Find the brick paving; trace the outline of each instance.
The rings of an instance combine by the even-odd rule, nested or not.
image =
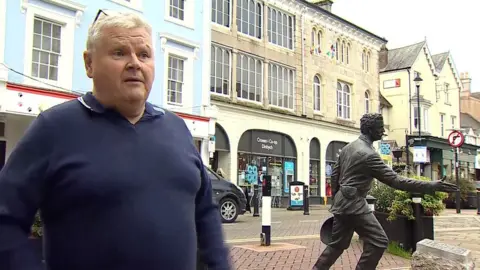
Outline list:
[[[303,212],[289,211],[282,209],[272,209],[272,243],[287,243],[301,246],[303,248],[266,252],[258,252],[240,247],[259,243],[259,234],[261,230],[261,217],[253,217],[249,214],[239,217],[238,222],[233,224],[224,224],[224,230],[227,241],[231,247],[231,254],[235,269],[242,270],[267,269],[300,269],[310,270],[321,252],[325,247],[319,240],[318,235],[322,222],[329,214],[326,208],[319,207],[311,210],[310,216],[304,216]],[[462,214],[456,214],[455,209],[446,209],[439,217],[435,217],[435,240],[441,242],[466,248],[471,250],[478,270],[480,268],[480,216],[476,215],[476,210],[462,210]],[[356,263],[360,257],[362,248],[355,238],[349,248],[345,252],[332,269],[355,269]],[[378,269],[408,269],[409,261],[386,253],[381,261]]]
[[[257,252],[242,248],[241,245],[234,245],[231,250],[232,261],[234,265],[234,269],[240,270],[271,269],[276,269],[311,270],[318,257],[325,247],[319,240],[308,240],[281,241],[305,247],[299,249],[268,252]],[[362,248],[358,241],[353,241],[350,248],[343,253],[332,269],[355,269],[356,264],[361,255]],[[408,260],[385,253],[377,269],[408,269],[409,264]]]
[[[322,223],[329,214],[325,209],[312,209],[311,214],[306,216],[300,211],[288,211],[284,209],[272,209],[272,243],[286,243],[300,246],[303,248],[288,250],[284,250],[265,252],[258,252],[241,247],[248,245],[259,244],[259,235],[261,231],[261,217],[253,217],[248,213],[244,216],[239,217],[238,222],[224,225],[224,230],[227,241],[231,247],[231,254],[235,269],[242,270],[267,269],[292,269],[311,270],[318,257],[325,247],[319,240],[319,231]],[[355,238],[349,249],[347,249],[332,269],[355,269],[356,264],[361,255],[362,247]],[[381,261],[378,269],[406,269],[409,264],[408,260],[386,253]]]

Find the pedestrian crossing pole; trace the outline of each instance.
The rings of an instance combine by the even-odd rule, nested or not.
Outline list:
[[[270,175],[264,175],[262,183],[262,212],[261,216],[262,220],[262,232],[260,236],[261,238],[261,246],[270,246],[271,240],[271,201],[272,203],[271,194],[271,185],[272,183]]]

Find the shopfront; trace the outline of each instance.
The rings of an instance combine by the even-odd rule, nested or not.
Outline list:
[[[309,190],[310,196],[321,196],[321,153],[320,151],[321,149],[319,140],[316,138],[312,138],[310,142],[309,151],[310,158],[309,165]]]
[[[338,158],[343,147],[347,145],[347,143],[346,142],[338,141],[331,141],[327,147],[325,161],[325,180],[326,178],[325,193],[327,198],[330,198],[332,194],[331,183],[331,177],[333,169],[333,167]]]
[[[248,186],[261,184],[263,175],[272,175],[272,196],[286,196],[289,192],[289,183],[297,179],[297,153],[295,145],[292,139],[287,135],[276,132],[261,130],[246,130],[243,134],[240,139],[238,147],[238,186]]]

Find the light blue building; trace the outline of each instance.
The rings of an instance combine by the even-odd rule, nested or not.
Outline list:
[[[137,12],[144,16],[152,26],[156,61],[155,81],[149,99],[151,103],[176,112],[185,119],[205,160],[209,157],[209,140],[214,132],[214,124],[211,119],[209,92],[210,64],[210,32],[211,1],[173,0],[0,0],[0,168],[3,160],[7,157],[33,118],[41,111],[53,105],[75,97],[79,94],[92,90],[92,81],[86,77],[82,54],[86,47],[87,32],[99,9],[106,10],[128,10]]]

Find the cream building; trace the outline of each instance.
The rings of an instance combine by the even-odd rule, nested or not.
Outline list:
[[[448,143],[447,137],[451,131],[460,129],[460,102],[459,97],[462,90],[462,84],[451,54],[448,52],[432,55],[425,40],[416,44],[390,50],[384,49],[379,53],[388,55],[385,62],[380,63],[381,68],[380,77],[382,95],[391,103],[392,107],[384,110],[388,111],[389,134],[387,139],[396,141],[399,146],[405,146],[407,141],[409,149],[413,154],[410,164],[414,159],[417,171],[423,175],[437,179],[444,175],[451,175],[454,168],[452,147]],[[475,155],[477,146],[465,142],[460,155],[461,167],[474,168]],[[414,80],[418,75],[421,79],[418,96],[416,84]],[[421,161],[423,155],[425,160]]]
[[[211,164],[214,169],[221,168],[230,180],[241,186],[248,186],[258,182],[262,175],[271,175],[274,194],[286,201],[291,181],[300,181],[309,185],[312,203],[320,203],[329,192],[328,184],[332,164],[343,146],[357,138],[359,134],[359,119],[366,112],[377,112],[379,108],[378,53],[385,40],[329,12],[332,1],[316,1],[312,3],[300,0],[261,1],[217,0],[212,7],[211,95],[212,103],[218,107],[215,141],[215,152]]]

